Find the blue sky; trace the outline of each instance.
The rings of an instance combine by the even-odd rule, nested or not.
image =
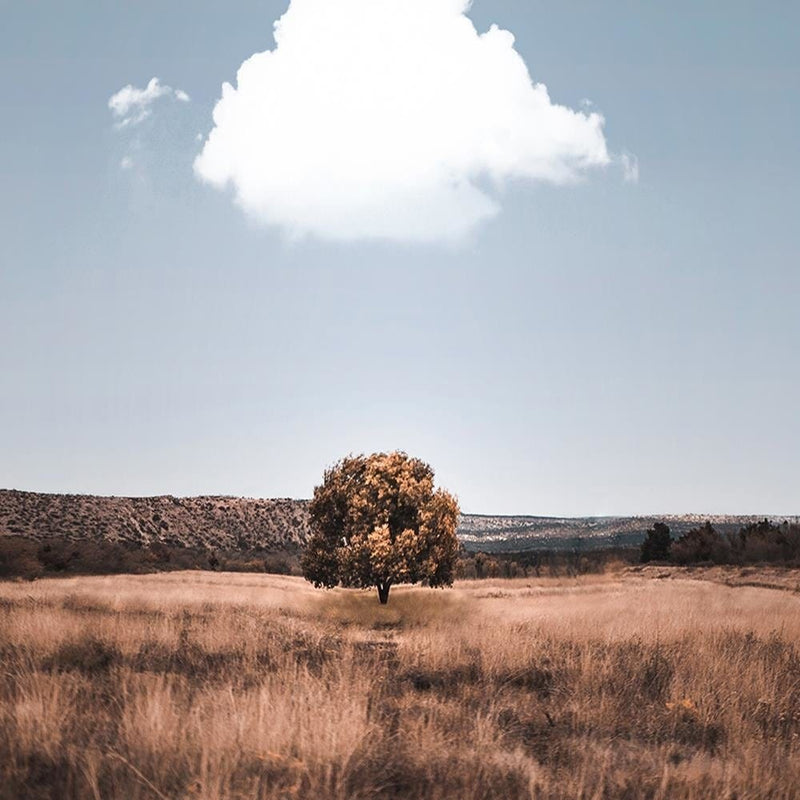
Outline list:
[[[200,180],[193,166],[208,140],[221,87],[253,53],[273,49],[272,24],[288,9],[286,1],[236,4],[89,4],[76,8],[5,2],[0,61],[6,77],[0,139],[0,382],[0,487],[112,494],[219,494],[308,497],[328,465],[347,453],[401,448],[430,462],[467,512],[571,515],[696,512],[797,514],[800,467],[800,331],[797,226],[800,167],[798,94],[800,8],[789,3],[528,3],[476,0],[468,14],[480,34],[495,23],[509,32],[534,81],[546,84],[551,101],[584,115],[601,112],[609,163],[591,165],[566,184],[543,180],[519,154],[502,180],[475,179],[498,212],[467,226],[464,236],[416,239],[404,216],[388,238],[370,237],[343,200],[344,237],[275,224],[236,205],[232,193]],[[127,84],[143,89],[153,77],[192,98],[160,97],[142,123],[119,129],[107,101]],[[267,181],[282,162],[271,150],[252,170]],[[303,195],[298,178],[299,214],[320,194],[316,184]],[[639,181],[626,180],[622,154],[638,161]],[[360,37],[357,25],[337,33],[345,50]],[[425,184],[412,199],[433,219]],[[445,198],[435,209],[458,221],[460,209]],[[584,140],[572,139],[569,153],[581,154]],[[297,140],[316,142],[313,124]],[[313,227],[317,212],[296,223]],[[299,150],[285,164],[304,163]]]

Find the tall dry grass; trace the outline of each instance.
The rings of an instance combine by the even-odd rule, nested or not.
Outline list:
[[[248,575],[175,573],[137,577],[83,578],[0,585],[0,800],[43,798],[109,800],[276,798],[419,798],[473,800],[539,798],[796,798],[800,784],[800,595],[687,580],[660,581],[633,576],[463,583],[449,592],[398,588],[385,608],[369,592],[316,592],[298,579]]]

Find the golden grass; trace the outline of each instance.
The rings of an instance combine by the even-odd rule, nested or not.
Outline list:
[[[297,578],[192,572],[130,577],[97,577],[0,584],[0,800],[193,798],[224,800],[251,798],[515,800],[525,798],[796,798],[800,784],[800,594],[748,586],[733,587],[692,579],[655,580],[635,573],[567,579],[462,582],[449,592],[397,587],[385,607],[370,593],[314,590]]]

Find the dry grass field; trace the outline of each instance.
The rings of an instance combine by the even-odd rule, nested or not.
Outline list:
[[[754,586],[727,586],[682,575],[664,581],[641,575],[461,583],[448,592],[399,587],[382,608],[373,593],[315,591],[297,578],[192,572],[129,577],[89,577],[0,584],[0,799],[114,800],[276,798],[515,800],[519,798],[795,798],[800,796],[800,594]]]

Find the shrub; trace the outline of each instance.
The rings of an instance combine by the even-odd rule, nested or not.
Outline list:
[[[14,536],[15,537],[0,537],[0,578],[21,577],[27,579],[32,579],[42,574],[43,568],[36,554],[36,543],[23,538]]]
[[[280,555],[269,555],[263,561],[263,571],[268,573],[286,575],[292,574],[292,565],[290,561],[287,557]]]

